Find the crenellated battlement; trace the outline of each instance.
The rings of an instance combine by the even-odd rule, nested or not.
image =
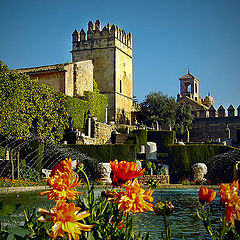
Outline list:
[[[83,27],[79,33],[76,29],[72,35],[73,51],[84,50],[95,48],[115,47],[116,46],[119,48],[123,49],[123,51],[127,51],[130,55],[132,51],[132,33],[126,34],[125,30],[121,30],[118,26],[114,25],[115,24],[111,25],[109,23],[101,29],[101,24],[99,20],[96,20],[95,24],[91,21],[89,21],[88,25],[88,29],[86,33]]]
[[[237,111],[237,115],[235,115],[235,108],[231,104],[227,109],[227,115],[225,109],[222,105],[216,110],[212,105],[208,110],[206,109],[197,110],[196,116],[198,117],[196,118],[221,118],[236,117],[240,117],[240,105],[238,106]]]

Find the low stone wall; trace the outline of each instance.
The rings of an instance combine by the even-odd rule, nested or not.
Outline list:
[[[34,186],[32,187],[10,187],[0,188],[0,194],[4,194],[16,192],[20,192],[35,191],[47,190],[51,188],[48,186]]]
[[[110,141],[111,137],[111,134],[115,127],[114,125],[109,125],[104,123],[96,122],[95,122],[93,127],[93,131],[94,137],[96,140],[96,144],[104,144],[109,141]]]
[[[170,180],[169,175],[144,175],[138,178],[140,184],[147,184],[153,182],[157,184],[169,184],[170,182]]]

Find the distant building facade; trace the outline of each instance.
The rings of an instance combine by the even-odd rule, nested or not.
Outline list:
[[[239,143],[238,135],[237,132],[240,131],[240,104],[237,109],[237,114],[235,113],[235,109],[231,104],[227,110],[227,115],[226,111],[222,105],[216,110],[214,106],[214,99],[209,92],[208,96],[205,97],[204,100],[199,96],[199,79],[198,79],[188,71],[188,73],[180,78],[180,92],[177,97],[177,101],[181,103],[187,103],[191,105],[193,109],[195,117],[192,124],[192,128],[190,130],[190,141],[195,142],[215,141],[215,140],[219,139],[223,141],[227,139],[231,139],[233,143]]]

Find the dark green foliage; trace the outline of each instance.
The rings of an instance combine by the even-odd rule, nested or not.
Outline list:
[[[186,127],[190,128],[192,121],[194,117],[192,113],[192,109],[190,105],[185,103],[180,103],[176,102],[174,98],[164,94],[160,92],[151,92],[146,96],[144,102],[140,105],[142,105],[142,109],[140,115],[140,120],[145,124],[151,128],[153,123],[156,127],[156,121],[163,129],[167,129],[170,126],[181,136],[186,129]]]
[[[34,139],[32,140],[28,140],[20,149],[20,158],[22,162],[24,159],[25,164],[23,165],[27,165],[31,164],[31,168],[32,167],[37,170],[38,168],[38,162],[39,164],[39,168],[41,164],[44,151],[44,143],[41,143],[38,139]],[[40,145],[40,149],[39,147]]]
[[[181,103],[183,104],[177,104],[176,115],[175,124],[174,128],[179,135],[182,135],[186,129],[186,127],[190,127],[194,118],[194,116],[192,113],[192,109],[191,105],[186,103]]]
[[[118,144],[108,144],[104,145],[69,145],[67,146],[78,150],[80,150],[78,151],[87,155],[92,158],[96,159],[99,162],[105,162],[114,161],[115,159],[128,161],[135,161],[136,159],[136,154],[135,147],[134,145]]]
[[[149,126],[157,120],[160,125],[161,126],[168,126],[170,123],[173,127],[175,123],[174,121],[175,117],[175,113],[177,106],[177,104],[174,98],[168,96],[159,91],[160,92],[151,92],[147,95],[145,100],[142,104],[142,118],[144,122],[145,123]]]
[[[240,161],[240,151],[239,149],[235,149],[216,156],[208,161],[207,162],[206,164],[208,168],[208,171],[206,175],[206,178],[210,181],[215,184],[223,183],[229,183],[233,181],[234,177],[234,167],[235,163]],[[239,173],[239,169],[238,172],[238,177],[240,176]]]
[[[5,147],[1,146],[0,147],[0,158],[4,159],[5,157]]]
[[[140,152],[141,148],[141,145],[146,145],[147,141],[147,131],[144,129],[138,129],[140,130],[135,130],[131,131],[125,143],[128,144],[136,144],[136,151],[139,152]]]
[[[174,131],[161,130],[159,131],[147,131],[147,141],[150,142],[155,142],[157,146],[157,152],[160,153],[167,153],[168,151],[168,146],[172,144],[174,144],[175,139],[176,135],[176,132]]]
[[[179,145],[175,145],[169,146],[169,153],[170,175],[171,183],[175,183],[180,182],[184,179],[186,179],[191,178],[192,174],[192,170],[191,167],[196,163],[207,163],[207,161],[211,159],[215,156],[219,154],[227,152],[233,149],[233,148],[229,146],[210,144],[199,144],[195,145],[187,145],[183,146]]]
[[[29,167],[31,166],[26,166],[20,170],[20,179],[33,181],[36,182],[40,181],[41,177],[40,178],[40,173],[35,170],[36,169]]]
[[[106,113],[107,97],[102,94],[100,94],[97,92],[93,92],[85,91],[84,93],[84,97],[81,99],[67,96],[66,101],[66,108],[68,113],[73,119],[73,124],[75,128],[80,129],[84,129],[87,117],[87,113],[90,109],[91,115],[92,116],[96,116],[99,122],[104,122],[106,118],[105,115]]]

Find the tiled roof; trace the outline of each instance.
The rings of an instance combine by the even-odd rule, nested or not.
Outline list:
[[[48,71],[64,71],[64,69],[63,69],[65,65],[66,64],[58,64],[54,65],[43,66],[37,67],[27,68],[17,69],[17,70],[24,73],[36,73]]]
[[[186,79],[193,78],[198,80],[195,76],[190,73],[187,73],[187,74],[179,78],[182,79]]]

